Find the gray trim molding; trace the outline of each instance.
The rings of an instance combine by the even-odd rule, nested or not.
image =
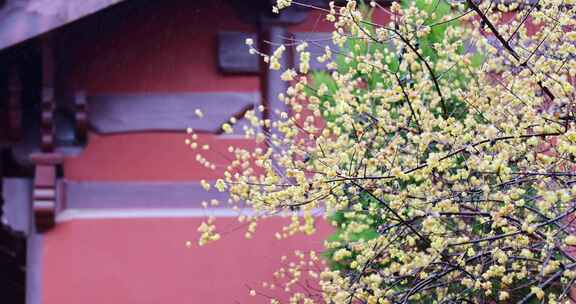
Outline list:
[[[28,236],[27,245],[27,252],[26,291],[26,304],[42,304],[42,272],[43,268],[42,265],[43,239],[42,235],[34,231]],[[34,225],[31,225],[31,229],[34,229]]]
[[[120,2],[124,0],[20,0],[6,0],[6,2],[0,10],[0,50],[4,49],[57,28]]]
[[[90,182],[64,181],[63,188],[64,194],[66,198],[66,204],[63,209],[127,209],[168,208],[173,209],[200,208],[202,201],[210,202],[213,198],[219,200],[221,206],[226,205],[229,197],[227,193],[221,193],[214,189],[210,191],[205,191],[202,187],[199,182]]]
[[[257,107],[260,103],[261,98],[259,92],[209,92],[204,93],[154,94],[129,94],[89,96],[87,105],[88,121],[92,129],[99,133],[119,133],[145,131],[182,131],[189,127],[201,132],[220,133],[222,124],[227,121],[233,116],[240,119],[247,110]],[[196,108],[202,110],[204,117],[200,118],[195,113]]]
[[[260,57],[249,53],[249,48],[245,43],[247,39],[252,39],[257,45],[258,39],[258,35],[255,33],[228,31],[220,31],[218,34],[218,67],[221,72],[228,73],[258,74],[260,70]],[[254,46],[258,49],[258,45]]]

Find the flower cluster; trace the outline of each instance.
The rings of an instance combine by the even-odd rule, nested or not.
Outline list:
[[[351,0],[341,7],[332,2],[324,11],[334,25],[333,42],[339,49],[325,48],[324,54],[312,59],[304,42],[296,48],[301,62],[297,69],[280,66],[284,45],[269,56],[257,51],[249,40],[251,52],[259,54],[275,69],[284,69],[281,78],[289,83],[289,89],[278,97],[288,108],[275,122],[248,112],[246,135],[260,143],[255,149],[230,147],[232,159],[217,186],[219,191],[228,191],[232,205],[253,208],[249,223],[283,212],[291,215],[291,223],[275,234],[280,240],[296,233],[312,233],[319,211],[338,231],[325,242],[328,267],[305,276],[303,264],[294,264],[279,275],[291,278],[283,287],[292,294],[293,303],[492,303],[532,303],[564,303],[576,277],[576,258],[570,254],[576,238],[570,233],[576,210],[576,136],[574,92],[576,72],[576,8],[571,1],[542,0],[532,5],[515,6],[512,17],[493,7],[492,1],[415,0],[396,3],[386,8],[375,2],[369,7]],[[318,280],[317,292],[297,290],[302,278]],[[211,223],[202,227],[202,243],[215,238]],[[390,18],[383,23],[370,17],[371,11],[384,10]],[[311,72],[310,59],[325,64],[324,72]],[[277,10],[299,3],[278,0]],[[256,224],[250,224],[248,234],[253,234]]]

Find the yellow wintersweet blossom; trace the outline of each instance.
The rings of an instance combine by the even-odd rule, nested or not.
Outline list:
[[[209,155],[202,149],[195,159],[203,166],[215,168],[217,155],[229,160],[222,175],[212,186],[229,194],[228,205],[238,210],[250,209],[251,215],[240,214],[239,220],[246,224],[246,237],[253,237],[259,220],[272,216],[285,216],[288,222],[281,230],[269,232],[279,240],[315,232],[317,219],[326,219],[337,232],[325,242],[327,264],[300,252],[276,273],[277,283],[268,283],[262,288],[284,290],[292,303],[461,303],[538,302],[560,303],[566,300],[566,294],[576,276],[576,266],[566,247],[576,245],[569,226],[576,215],[576,106],[575,102],[576,54],[576,9],[572,1],[540,0],[536,6],[519,0],[495,5],[489,1],[468,1],[424,0],[395,2],[386,8],[378,1],[368,6],[352,1],[332,2],[320,10],[334,26],[330,47],[321,47],[319,57],[310,54],[309,42],[301,42],[291,50],[281,44],[268,55],[256,49],[253,41],[247,41],[251,53],[257,54],[271,69],[278,70],[289,88],[277,97],[285,108],[248,110],[243,118],[244,137],[254,140],[256,147],[233,147]],[[213,219],[200,226],[200,245],[220,238]],[[273,10],[278,11],[296,6],[315,7],[295,1],[278,0]],[[282,66],[284,55],[293,51],[298,61],[293,67]],[[385,23],[369,17],[372,10],[392,15]],[[186,145],[204,147],[192,131]],[[327,67],[322,71],[312,71],[312,59]],[[318,286],[303,291],[308,282],[316,282]],[[205,190],[212,189],[208,181],[200,181]],[[221,129],[230,131],[232,126],[227,123]],[[537,33],[528,27],[537,24]]]
[[[565,238],[564,243],[567,245],[572,246],[576,246],[576,236],[572,235],[569,235],[569,236]]]

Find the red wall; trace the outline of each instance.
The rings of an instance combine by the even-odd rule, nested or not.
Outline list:
[[[318,225],[319,233],[311,238],[301,236],[279,242],[272,236],[288,221],[278,218],[263,221],[253,240],[244,240],[242,229],[223,237],[221,241],[205,247],[186,248],[185,241],[196,239],[200,218],[165,219],[135,219],[79,220],[61,223],[44,235],[42,281],[43,304],[102,303],[118,304],[195,303],[269,303],[267,299],[249,297],[246,284],[256,287],[262,280],[271,280],[273,272],[280,266],[279,257],[298,249],[322,249],[322,242],[331,230],[325,222]],[[213,91],[258,91],[260,80],[255,76],[225,76],[217,72],[216,57],[216,33],[220,30],[256,31],[254,27],[241,22],[233,10],[217,1],[170,0],[153,1],[131,1],[86,19],[67,28],[61,38],[61,61],[66,63],[62,74],[69,87],[86,90],[88,95],[123,93]],[[103,135],[92,134],[84,151],[77,157],[68,158],[65,163],[65,178],[86,181],[171,181],[212,179],[218,176],[195,163],[193,152],[184,143],[186,133],[146,133]],[[205,135],[201,137],[201,143],[210,143],[213,149],[225,152],[228,145],[252,145],[250,141]],[[293,31],[331,30],[326,24],[318,19],[318,15],[313,15],[305,24],[293,27]],[[216,221],[223,227],[239,227],[236,219],[220,218]],[[138,2],[140,6],[127,5]]]
[[[86,90],[89,94],[127,92],[235,91],[253,91],[259,89],[259,79],[254,76],[225,76],[217,72],[216,58],[217,32],[226,30],[245,31],[256,31],[255,27],[241,21],[234,10],[221,0],[209,1],[163,0],[161,1],[129,1],[105,12],[99,13],[69,27],[61,39],[62,62],[67,62],[67,69],[63,72],[72,88]]]
[[[262,221],[253,239],[249,240],[244,238],[242,229],[224,236],[221,240],[204,247],[193,246],[189,249],[185,244],[189,239],[194,243],[197,237],[196,231],[201,219],[139,219],[117,220],[86,220],[61,223],[45,238],[43,288],[44,304],[123,304],[270,303],[266,298],[249,296],[249,287],[261,290],[262,281],[272,281],[274,272],[281,267],[280,259],[282,255],[293,255],[294,250],[321,249],[323,240],[330,229],[324,222],[319,225],[320,232],[312,237],[296,236],[287,240],[277,241],[273,236],[273,231],[279,231],[289,220],[276,218]],[[217,224],[228,228],[241,226],[234,218],[222,218],[217,220]],[[282,292],[262,290],[273,296],[282,296]]]
[[[310,238],[298,236],[287,241],[277,242],[272,235],[287,221],[277,218],[262,222],[254,240],[245,240],[241,229],[206,247],[186,248],[185,241],[198,238],[196,229],[200,223],[200,218],[158,219],[142,219],[79,220],[58,224],[55,229],[44,235],[42,290],[44,304],[81,304],[232,303],[268,303],[267,298],[250,298],[246,284],[256,287],[260,281],[271,279],[273,271],[280,266],[279,257],[296,249],[321,249],[322,241],[331,231],[324,221],[318,225],[319,233]],[[88,94],[211,91],[256,91],[261,88],[257,76],[226,76],[218,73],[216,62],[216,33],[221,30],[256,31],[255,27],[242,22],[232,9],[219,0],[156,0],[130,1],[76,23],[66,29],[61,37],[61,62],[65,63],[62,75],[69,87],[86,90]],[[170,181],[212,179],[218,176],[195,163],[192,151],[183,144],[187,135],[183,133],[151,133],[90,136],[89,144],[80,156],[65,160],[65,178],[87,181]],[[290,27],[290,31],[329,31],[333,28],[317,13],[312,13],[305,23]],[[202,141],[223,153],[229,144],[250,145],[249,141],[203,136]],[[221,218],[216,221],[223,227],[238,227],[237,220],[230,218]],[[388,16],[380,15],[375,18],[383,24]]]
[[[60,34],[60,62],[64,63],[62,74],[69,88],[86,90],[88,95],[101,94],[163,92],[175,93],[184,92],[239,91],[252,92],[260,90],[260,80],[258,76],[225,75],[219,72],[217,66],[217,32],[222,31],[237,31],[256,32],[256,26],[241,21],[236,11],[222,1],[199,1],[177,0],[149,1],[127,1],[127,2],[73,24]],[[193,152],[184,145],[185,133],[145,133],[136,134],[106,135],[92,135],[86,148],[80,156],[67,159],[65,165],[65,176],[70,179],[81,180],[163,180],[196,180],[215,177],[214,173],[195,163]],[[215,149],[224,152],[230,144],[237,144],[242,141],[217,139],[213,136],[203,136]]]
[[[64,171],[66,179],[85,181],[172,181],[199,180],[203,179],[212,180],[222,177],[222,171],[212,171],[200,165],[195,159],[196,153],[199,152],[210,161],[219,164],[227,165],[228,161],[220,154],[231,156],[227,149],[230,145],[247,148],[256,144],[251,141],[240,139],[223,139],[213,135],[201,135],[198,142],[202,144],[210,144],[211,151],[192,150],[183,143],[188,136],[183,133],[144,133],[109,135],[104,136],[95,134],[91,134],[88,145],[78,157],[66,158],[64,166]]]
[[[289,27],[290,31],[297,32],[332,32],[334,29],[334,25],[326,20],[325,13],[318,11],[310,11],[307,19],[303,22],[299,24],[295,25]],[[374,10],[372,22],[383,25],[387,24],[390,19],[390,15],[386,12],[381,10]]]

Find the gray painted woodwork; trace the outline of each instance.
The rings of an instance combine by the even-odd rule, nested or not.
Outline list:
[[[80,1],[76,0],[7,0],[5,4],[0,10],[0,50],[37,36],[110,6],[124,0],[84,0]]]
[[[301,23],[305,21],[308,15],[308,10],[301,7],[295,6],[283,10],[278,14],[272,14],[268,12],[262,13],[260,18],[262,23],[275,24],[297,24]]]
[[[26,270],[27,268],[26,277],[26,304],[42,304],[42,268],[43,236],[34,231],[28,236],[27,243],[27,255],[26,259],[27,261]],[[31,225],[31,229],[33,229],[34,225]]]
[[[218,66],[219,70],[225,73],[247,73],[252,74],[259,73],[260,69],[259,63],[260,61],[260,57],[249,53],[249,48],[245,43],[247,39],[252,39],[254,42],[254,47],[258,49],[258,35],[255,33],[233,32],[218,32]]]
[[[256,92],[251,93],[237,92],[220,92],[218,93],[197,93],[163,94],[104,95],[94,96],[89,96],[87,108],[89,125],[95,131],[101,133],[114,133],[148,131],[182,131],[189,127],[201,132],[220,133],[221,125],[233,116],[238,116],[247,110],[260,104],[260,95]],[[199,118],[195,113],[195,109],[201,109],[204,114],[204,118]]]
[[[65,206],[66,209],[99,209],[103,208],[118,209],[174,208],[178,209],[182,208],[200,208],[203,200],[209,202],[213,199],[219,200],[221,205],[227,204],[228,196],[227,192],[221,193],[214,189],[207,191],[203,189],[199,182],[90,182],[64,181],[64,190],[66,199]]]
[[[28,234],[31,220],[31,200],[32,182],[30,179],[20,178],[3,178],[4,199],[5,199],[4,212],[5,222],[13,229]]]

